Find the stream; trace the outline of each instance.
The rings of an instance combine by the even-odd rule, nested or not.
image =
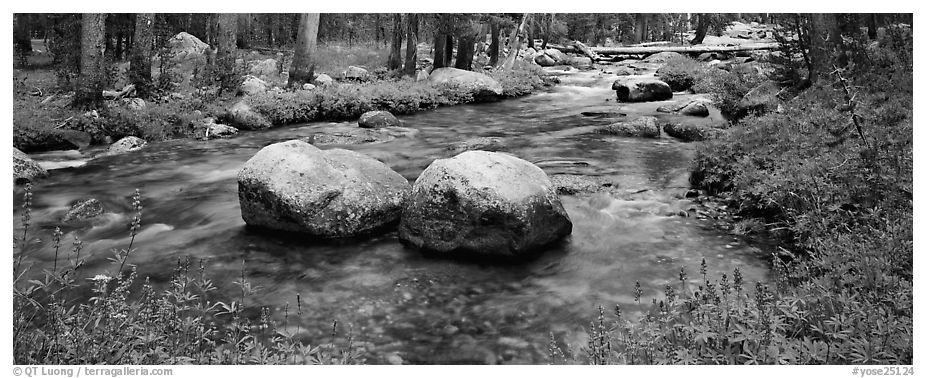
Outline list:
[[[218,286],[219,301],[237,297],[238,289],[233,283],[243,272],[259,291],[246,299],[249,307],[269,306],[279,321],[288,302],[287,325],[310,343],[341,342],[351,327],[355,345],[366,349],[367,363],[386,363],[388,356],[419,364],[546,364],[550,334],[577,350],[586,344],[584,330],[602,305],[608,312],[618,303],[631,316],[639,317],[667,283],[676,285],[681,267],[688,273],[689,286],[699,284],[701,258],[706,260],[712,277],[739,267],[746,282],[767,279],[768,268],[761,245],[752,244],[715,226],[711,220],[677,215],[694,206],[684,195],[695,146],[664,135],[658,139],[631,138],[575,131],[641,116],[683,117],[654,111],[666,102],[618,104],[610,87],[616,76],[597,71],[556,71],[562,83],[544,92],[502,102],[446,107],[399,117],[404,126],[418,131],[415,135],[381,143],[341,146],[377,158],[413,182],[432,159],[453,156],[447,145],[476,137],[501,137],[507,142],[502,150],[539,165],[548,175],[569,174],[604,177],[617,183],[617,191],[560,196],[573,224],[573,234],[535,259],[521,264],[487,265],[428,257],[399,243],[396,231],[360,240],[325,242],[263,234],[246,229],[239,210],[236,175],[242,164],[264,146],[326,130],[356,127],[356,122],[321,122],[289,126],[210,141],[178,140],[151,144],[137,152],[89,159],[94,151],[48,152],[31,156],[52,173],[34,184],[32,237],[42,241],[29,252],[39,265],[50,265],[54,257],[49,236],[73,201],[90,197],[100,200],[107,212],[89,222],[62,228],[67,251],[75,234],[84,242],[84,251],[90,254],[84,276],[111,271],[110,250],[128,246],[132,193],[139,187],[143,197],[142,227],[128,262],[139,265],[139,275],[159,285],[168,282],[179,257],[206,259],[206,273]],[[20,233],[21,186],[14,189],[14,231]],[[713,107],[711,118],[682,117],[681,122],[724,122]],[[633,287],[638,280],[643,290],[642,307],[634,300]],[[587,116],[583,112],[618,112],[626,115]],[[302,296],[302,314],[295,313],[296,294]],[[338,320],[339,335],[331,336],[332,322]],[[677,92],[673,101],[695,96]]]

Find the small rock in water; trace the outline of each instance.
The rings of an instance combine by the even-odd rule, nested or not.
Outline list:
[[[378,128],[394,126],[399,126],[400,122],[394,115],[387,111],[369,111],[371,112],[366,112],[361,115],[358,122],[359,127],[364,128],[378,129]]]
[[[599,117],[603,118],[608,117],[626,117],[627,115],[626,113],[616,112],[596,112],[588,111],[580,113],[582,116],[591,117]],[[608,100],[610,99],[606,99],[606,101]]]
[[[700,194],[700,192],[696,189],[689,189],[685,194],[685,198],[695,198],[699,196]]]
[[[128,136],[119,140],[111,145],[108,152],[114,153],[118,153],[135,151],[140,149],[146,146],[147,142],[140,138],[133,136]]]
[[[206,131],[205,133],[206,139],[223,138],[233,136],[238,133],[238,129],[227,125],[221,124],[217,124],[210,118],[204,122],[206,125]]]
[[[104,211],[104,209],[101,202],[93,198],[87,199],[73,203],[62,221],[67,222],[77,221],[89,219],[101,215]]]
[[[497,137],[479,137],[460,142],[457,142],[447,146],[448,151],[461,152],[472,150],[495,151],[501,150],[505,148],[507,144],[506,144],[504,139]]]
[[[601,177],[577,175],[565,174],[550,175],[551,182],[559,195],[573,195],[581,193],[593,193],[611,189],[615,189],[619,186],[612,181]]]

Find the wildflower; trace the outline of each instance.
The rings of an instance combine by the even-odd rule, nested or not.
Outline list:
[[[92,278],[90,278],[90,280],[95,281],[100,281],[107,282],[112,279],[112,277],[102,274],[98,274]]]

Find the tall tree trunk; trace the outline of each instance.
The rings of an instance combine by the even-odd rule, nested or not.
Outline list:
[[[534,48],[534,41],[533,41],[536,36],[535,31],[535,26],[533,21],[527,25],[526,26],[525,35],[527,43],[527,47],[530,48]]]
[[[417,56],[417,39],[418,19],[418,15],[414,13],[407,13],[407,32],[406,39],[407,37],[406,56],[403,74],[414,78],[416,74]]]
[[[490,25],[491,32],[491,41],[489,47],[489,52],[488,52],[490,59],[489,65],[493,67],[497,67],[499,59],[499,45],[500,29],[498,24],[496,21],[492,21]]]
[[[511,47],[502,68],[505,69],[512,69],[517,61],[520,50],[520,38],[523,34],[526,23],[530,16],[530,14],[528,13],[523,14],[521,22],[518,28],[514,30],[510,38],[511,43]]]
[[[829,35],[828,41],[836,53],[835,59],[834,63],[843,68],[848,65],[848,57],[844,41],[842,35],[845,23],[845,15],[835,14],[826,14],[824,17],[828,27]]]
[[[452,34],[446,34],[446,41],[444,45],[445,49],[445,66],[451,66],[454,48],[455,40]]]
[[[692,40],[690,44],[695,45],[701,44],[707,33],[708,25],[708,14],[700,13],[697,16],[698,21],[695,36]]]
[[[128,37],[127,36],[127,32],[123,30],[118,33],[115,56],[121,61],[125,55],[125,51],[127,50],[127,45],[126,47]]]
[[[103,70],[105,38],[105,22],[107,14],[91,13],[86,13],[82,15],[81,30],[81,48],[79,82],[74,101],[75,106],[86,109],[93,109],[100,108],[103,103],[102,92],[104,88],[104,80]]]
[[[461,36],[456,56],[455,68],[465,70],[471,70],[473,58],[475,52],[474,47],[475,39],[476,37],[474,33],[470,32],[471,33]]]
[[[393,16],[393,29],[390,54],[388,58],[388,68],[391,70],[396,70],[402,68],[402,56],[401,51],[403,39],[403,30],[402,17],[401,13],[395,13]]]
[[[383,37],[381,36],[380,32],[382,28],[382,24],[380,14],[375,12],[374,17],[374,36],[375,46],[379,46],[378,45]]]
[[[320,13],[305,13],[300,15],[297,40],[294,55],[293,61],[290,68],[288,86],[291,87],[300,87],[305,83],[310,83],[314,81],[315,57],[320,16]]]
[[[236,40],[237,34],[237,15],[230,13],[221,13],[217,15],[217,52],[216,57],[217,67],[222,88],[225,89],[231,89],[235,87],[236,82],[235,67],[235,63],[237,52]]]
[[[549,14],[545,14],[544,19],[544,31],[542,37],[543,41],[540,48],[542,50],[546,50],[548,44],[551,36],[555,13],[550,13]]]
[[[28,56],[32,53],[30,27],[30,14],[15,14],[14,19],[14,27],[13,31],[14,43],[14,49],[17,55],[19,64],[24,67],[28,64]]]
[[[131,82],[135,85],[139,97],[146,97],[151,94],[152,84],[151,72],[153,39],[154,38],[153,27],[155,14],[151,13],[136,13],[134,38],[131,52],[129,77]]]
[[[641,13],[637,15],[634,32],[635,42],[637,43],[644,42],[648,37],[648,20],[651,14]]]
[[[238,26],[239,24],[237,39],[237,46],[241,48],[249,48],[251,39],[251,13],[243,13],[238,15]]]
[[[434,39],[434,51],[433,68],[435,69],[444,67],[448,66],[448,57],[446,53],[447,36],[441,33],[436,33]]]
[[[867,14],[866,21],[867,29],[867,33],[869,40],[873,41],[878,39],[877,31],[879,23],[878,21],[879,15],[875,13]]]

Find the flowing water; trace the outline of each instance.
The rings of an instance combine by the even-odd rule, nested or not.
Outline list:
[[[505,138],[505,151],[540,165],[548,174],[576,174],[607,177],[618,184],[617,192],[561,196],[574,225],[572,235],[534,260],[521,264],[491,265],[430,258],[400,244],[395,232],[361,240],[320,242],[298,237],[284,238],[248,230],[240,216],[235,175],[244,162],[264,146],[325,130],[357,127],[351,123],[315,123],[241,134],[231,139],[204,141],[182,140],[156,143],[134,153],[88,159],[92,152],[57,152],[33,155],[36,160],[55,171],[34,186],[33,227],[29,233],[46,244],[31,251],[39,263],[50,264],[54,258],[49,235],[72,201],[90,197],[102,201],[107,211],[102,217],[63,229],[67,247],[74,234],[84,240],[84,250],[94,253],[84,271],[89,275],[110,271],[111,248],[125,248],[129,242],[128,225],[132,218],[131,193],[140,187],[144,204],[142,227],[129,262],[139,265],[140,275],[160,284],[169,279],[180,256],[206,259],[207,272],[219,286],[222,298],[236,297],[241,267],[259,291],[247,299],[248,307],[269,306],[279,320],[289,302],[288,327],[313,344],[332,341],[331,324],[336,319],[340,325],[339,341],[350,324],[356,341],[368,351],[368,363],[384,363],[386,356],[397,355],[410,363],[545,363],[550,332],[576,348],[584,345],[584,328],[597,314],[597,305],[610,309],[617,303],[636,316],[668,283],[677,284],[679,270],[684,267],[692,285],[698,285],[702,257],[715,275],[740,267],[747,281],[765,280],[768,268],[761,249],[715,227],[710,221],[676,215],[693,204],[683,198],[694,147],[665,136],[659,139],[626,138],[588,132],[589,127],[640,116],[679,117],[655,112],[655,108],[668,102],[615,104],[610,75],[597,70],[560,72],[562,83],[547,92],[496,103],[448,107],[400,118],[406,127],[418,130],[415,135],[382,143],[340,146],[376,157],[412,181],[435,158],[451,156],[448,144],[484,135]],[[643,306],[634,301],[633,286],[638,280],[643,289]],[[719,117],[679,118],[684,122],[723,122]],[[302,315],[295,312],[297,292],[303,300]],[[17,210],[21,204],[21,187],[13,193]],[[621,113],[591,116],[582,112]],[[675,101],[692,95],[676,94]]]

